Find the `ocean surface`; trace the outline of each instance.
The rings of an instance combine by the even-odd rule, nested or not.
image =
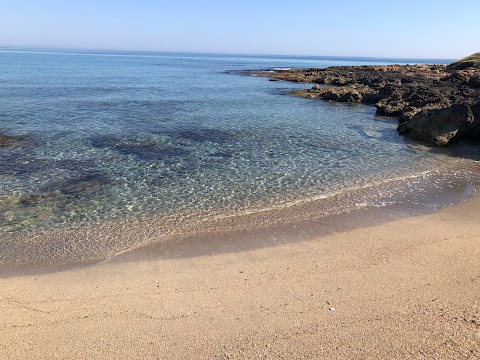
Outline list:
[[[376,116],[374,106],[343,104],[287,96],[291,90],[307,88],[312,85],[269,81],[265,78],[238,75],[236,71],[282,67],[323,67],[341,65],[408,63],[449,63],[441,60],[253,56],[111,52],[25,51],[0,49],[0,133],[25,137],[24,141],[14,146],[0,148],[0,251],[0,261],[15,258],[7,248],[32,234],[137,219],[155,219],[165,233],[179,233],[185,223],[215,217],[234,217],[340,196],[333,206],[325,203],[324,214],[403,203],[420,205],[426,211],[461,201],[473,194],[478,183],[476,149],[467,144],[446,149],[437,149],[407,140],[396,133],[397,119]],[[129,240],[128,246],[135,246],[135,240]],[[62,246],[58,236],[55,247]]]

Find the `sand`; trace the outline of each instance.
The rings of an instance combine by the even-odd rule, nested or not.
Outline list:
[[[0,359],[296,359],[300,358],[349,359],[424,359],[480,359],[480,197],[463,204],[443,209],[436,213],[386,222],[382,224],[326,234],[313,239],[263,247],[181,257],[172,257],[128,255],[90,266],[51,273],[13,276],[0,279]]]

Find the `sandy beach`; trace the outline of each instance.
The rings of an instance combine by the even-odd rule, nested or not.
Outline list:
[[[0,360],[74,360],[321,359],[330,360],[371,359],[480,360],[480,97],[479,0],[456,5],[446,1],[393,3],[369,1],[316,2],[118,1],[113,4],[102,1],[44,1],[4,1],[0,17],[0,296]],[[394,26],[396,18],[409,26]]]
[[[42,274],[13,276],[0,279],[0,359],[260,359],[285,358],[366,359],[479,359],[480,354],[480,224],[478,220],[479,196],[463,204],[443,209],[436,213],[390,221],[379,225],[332,233],[307,241],[288,242],[280,245],[190,256],[165,258],[132,253],[92,266]]]

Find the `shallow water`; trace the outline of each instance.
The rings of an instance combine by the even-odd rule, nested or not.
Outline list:
[[[323,209],[327,213],[403,202],[402,194],[413,193],[417,202],[429,207],[430,192],[435,186],[462,189],[444,197],[445,204],[457,202],[471,195],[476,182],[476,147],[455,147],[449,150],[434,150],[397,136],[395,119],[376,117],[374,107],[333,103],[289,97],[284,94],[309,85],[270,81],[260,78],[228,74],[232,70],[259,69],[278,67],[319,67],[340,65],[399,63],[403,60],[308,58],[210,55],[10,51],[0,51],[0,133],[25,136],[25,141],[13,147],[0,149],[0,232],[48,231],[46,230],[96,224],[108,221],[153,217],[170,219],[163,228],[165,233],[177,233],[189,219],[235,216],[333,196],[351,189],[353,195]],[[352,190],[369,189],[373,186],[384,186],[387,192],[366,191],[362,196]]]

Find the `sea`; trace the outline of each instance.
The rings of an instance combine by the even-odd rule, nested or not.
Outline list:
[[[291,97],[290,92],[312,86],[244,75],[245,71],[278,68],[307,68],[343,65],[405,64],[426,63],[445,64],[452,61],[437,59],[395,59],[133,52],[2,49],[0,53],[0,133],[22,138],[17,144],[0,148],[0,263],[66,262],[108,258],[132,249],[200,231],[219,231],[225,218],[230,222],[247,217],[250,227],[260,218],[259,226],[269,226],[269,213],[287,212],[282,221],[301,218],[304,206],[315,204],[315,217],[379,208],[397,209],[394,216],[429,212],[464,201],[474,195],[478,184],[478,145],[456,144],[447,148],[438,148],[405,139],[397,134],[398,119],[379,116],[373,106]]]

